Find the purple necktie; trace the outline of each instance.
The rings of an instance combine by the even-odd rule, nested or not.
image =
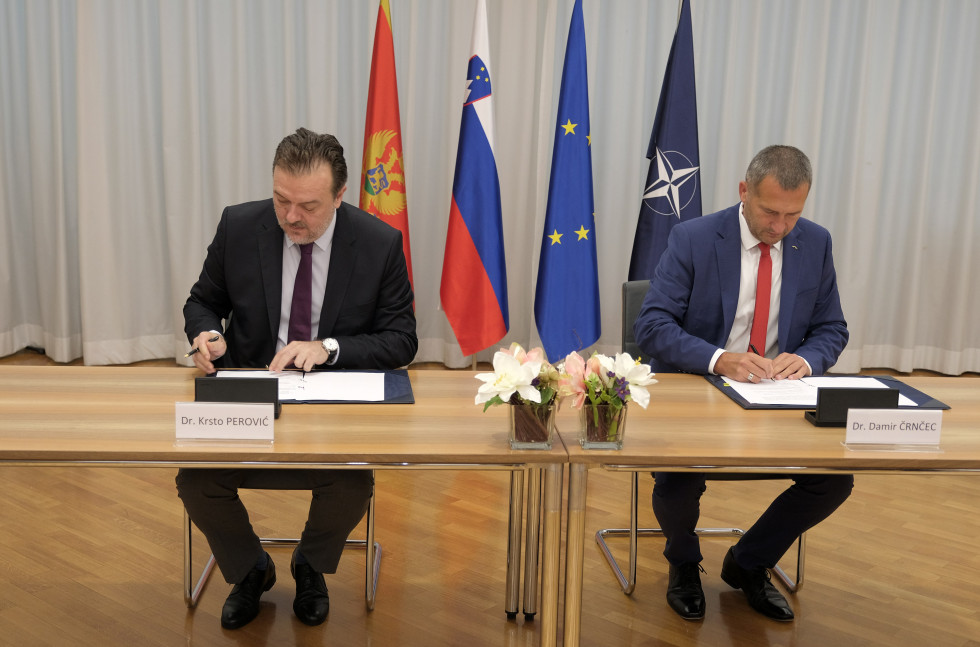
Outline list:
[[[312,269],[312,252],[314,243],[300,244],[301,257],[294,284],[289,322],[287,342],[298,341],[311,341]]]

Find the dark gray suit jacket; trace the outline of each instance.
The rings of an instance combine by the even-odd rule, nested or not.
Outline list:
[[[317,338],[336,337],[341,350],[337,363],[327,368],[390,369],[410,364],[418,347],[412,293],[399,231],[358,208],[342,203],[336,212],[336,224]],[[224,332],[229,351],[215,363],[216,367],[266,367],[274,356],[280,320],[281,300],[283,233],[277,221],[271,199],[229,206],[223,212],[200,275],[184,306],[185,332],[191,342],[201,331],[222,330],[222,319],[227,320]]]

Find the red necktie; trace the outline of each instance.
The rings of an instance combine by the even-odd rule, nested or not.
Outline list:
[[[756,302],[750,336],[750,343],[761,355],[765,355],[767,347],[766,340],[769,316],[772,274],[772,264],[770,254],[770,245],[763,243],[759,243],[760,257],[757,282]]]
[[[294,284],[289,321],[287,342],[298,341],[311,341],[312,269],[312,252],[314,243],[300,244],[301,257]]]

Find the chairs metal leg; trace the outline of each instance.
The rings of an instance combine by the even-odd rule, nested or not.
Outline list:
[[[210,555],[201,574],[194,585],[192,585],[193,577],[192,547],[193,535],[193,526],[186,509],[183,509],[184,531],[184,562],[183,566],[184,574],[183,578],[184,584],[184,600],[187,607],[194,608],[209,578],[215,564],[214,554]]]
[[[348,539],[345,546],[355,548],[364,548],[366,553],[365,568],[365,601],[368,610],[373,610],[374,606],[382,553],[380,544],[374,540],[375,526],[375,499],[373,493],[369,500],[366,516],[366,538],[362,540],[358,539]],[[201,573],[194,584],[192,555],[193,535],[193,526],[185,508],[184,513],[184,600],[187,607],[194,608],[207,583],[215,564],[214,554],[210,554]],[[299,544],[299,538],[260,538],[261,544],[271,546],[294,546]]]
[[[638,537],[663,536],[662,530],[658,528],[637,529],[639,472],[632,472],[631,485],[631,511],[629,528],[620,528],[602,529],[596,532],[595,540],[618,580],[625,595],[631,595],[635,588],[636,578],[637,544]],[[802,533],[797,543],[797,563],[795,579],[789,577],[782,567],[777,564],[772,571],[791,593],[796,593],[802,588],[804,580],[804,572],[806,533]],[[623,537],[630,537],[629,549],[628,576],[624,574],[605,541],[606,537]],[[695,530],[699,536],[716,537],[740,537],[745,531],[738,528],[699,528]]]
[[[789,592],[796,593],[802,588],[804,581],[804,571],[806,536],[805,531],[800,536],[797,542],[797,563],[795,579],[791,579],[780,565],[778,564],[771,570],[782,582]]]

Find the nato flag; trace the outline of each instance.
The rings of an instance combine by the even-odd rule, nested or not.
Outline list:
[[[669,55],[647,155],[651,160],[635,235],[629,271],[629,280],[650,279],[666,246],[669,232],[676,223],[702,215],[700,184],[695,78],[690,0],[682,0],[681,12]]]
[[[534,307],[536,324],[545,351],[550,361],[559,361],[572,351],[584,349],[597,341],[600,335],[600,318],[592,175],[586,48],[581,0],[576,0],[573,9],[562,74],[554,148]]]

